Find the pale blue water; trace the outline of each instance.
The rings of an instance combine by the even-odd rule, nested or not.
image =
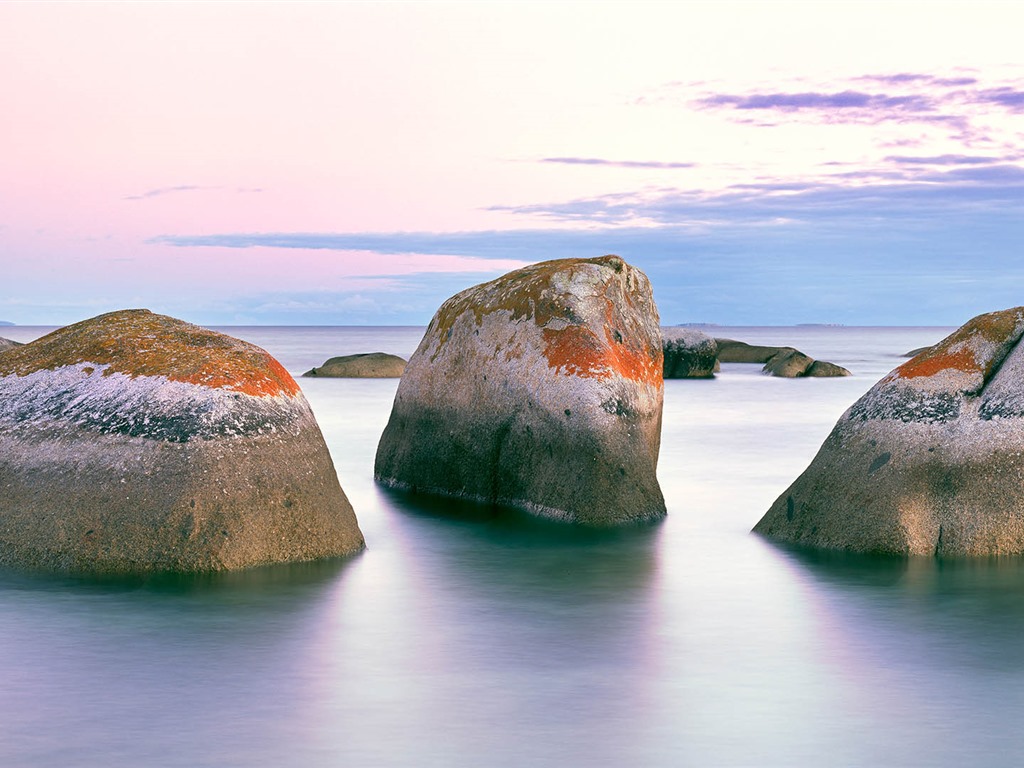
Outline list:
[[[714,381],[667,381],[660,476],[670,512],[663,524],[642,530],[588,532],[442,503],[413,502],[381,491],[372,481],[373,454],[398,382],[386,380],[302,380],[368,542],[367,552],[343,564],[276,568],[225,577],[114,583],[0,574],[0,766],[851,766],[1018,765],[1024,757],[1024,560],[944,563],[811,555],[788,552],[749,534],[749,529],[809,461],[841,412],[912,348],[939,340],[949,329],[822,328],[708,328],[712,333],[754,342],[789,344],[855,371],[850,379],[783,380],[761,377],[756,366],[727,365]],[[296,375],[337,354],[377,350],[409,355],[421,329],[237,328],[226,330],[268,348]],[[25,341],[40,330],[12,327],[0,334]]]

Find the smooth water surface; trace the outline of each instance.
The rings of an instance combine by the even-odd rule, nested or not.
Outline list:
[[[779,380],[759,375],[759,366],[727,365],[714,381],[667,381],[660,471],[670,516],[657,526],[619,531],[585,531],[497,511],[385,492],[371,481],[374,451],[398,381],[301,379],[367,539],[367,552],[341,563],[278,567],[234,575],[104,582],[0,573],[0,766],[805,766],[1014,765],[1024,759],[1019,727],[1024,710],[1024,566],[1020,559],[945,562],[813,554],[782,549],[748,533],[772,502],[806,466],[840,414],[910,349],[939,340],[950,329],[802,328],[706,329],[713,334],[759,343],[789,344],[854,370],[848,379]],[[226,328],[272,351],[295,376],[334,355],[371,351],[410,355],[422,329]],[[26,341],[41,331],[10,326],[1,335]]]

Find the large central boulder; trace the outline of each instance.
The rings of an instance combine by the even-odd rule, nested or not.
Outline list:
[[[976,317],[951,335],[889,373],[843,415],[808,468],[775,503],[754,530],[771,537],[803,545],[866,552],[935,555],[991,555],[1024,553],[1024,346],[1020,342],[1024,328],[1024,306]]]
[[[0,356],[0,564],[79,573],[121,573],[229,570],[284,561],[304,561],[349,554],[363,548],[363,539],[310,408],[292,377],[266,351],[242,341],[142,309],[107,314],[67,327]]]
[[[656,477],[663,403],[662,352],[658,315],[647,276],[615,256],[542,262],[461,292],[441,305],[405,370],[376,456],[375,475],[380,482],[393,487],[520,507],[539,515],[594,525],[610,525],[661,518],[666,508]]]

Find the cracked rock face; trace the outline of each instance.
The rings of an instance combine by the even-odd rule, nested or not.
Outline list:
[[[665,515],[664,500],[655,475],[660,442],[663,395],[661,335],[658,314],[646,276],[616,256],[589,259],[569,259],[539,263],[459,293],[441,306],[402,376],[389,422],[378,445],[374,475],[383,484],[410,490],[515,506],[539,515],[592,525],[611,525],[656,519]]]
[[[229,570],[278,562],[310,560],[353,553],[363,547],[362,536],[309,406],[291,376],[264,350],[236,339],[144,310],[128,310],[106,314],[62,329],[2,355],[0,367],[0,564],[76,573],[122,573]]]
[[[792,543],[853,551],[942,556],[1024,554],[1024,344],[1024,306],[976,317],[938,344],[927,349],[888,374],[843,415],[808,468],[775,503],[753,530]]]

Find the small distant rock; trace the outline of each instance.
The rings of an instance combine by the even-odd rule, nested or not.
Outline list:
[[[755,346],[744,342],[726,338],[715,338],[718,349],[718,359],[724,363],[767,363],[770,358],[782,351],[783,347]]]
[[[800,545],[861,552],[935,556],[1024,555],[1024,354],[1024,306],[975,317],[945,339],[888,373],[841,417],[809,466],[770,508],[754,530],[772,538]]]
[[[850,371],[838,365],[823,361],[817,361],[792,347],[760,346],[730,339],[717,338],[719,361],[727,363],[764,363],[763,374],[786,378],[851,376]]]
[[[361,378],[401,378],[407,363],[403,358],[389,354],[376,352],[370,353],[349,355],[330,358],[322,365],[304,373],[302,377]]]
[[[645,274],[614,255],[588,259],[566,259],[537,263],[461,292],[441,304],[401,378],[389,421],[376,451],[375,478],[383,484],[413,491],[514,506],[541,516],[590,525],[608,526],[660,519],[667,512],[656,474],[664,394],[662,338],[650,284]]]
[[[718,357],[718,346],[714,338],[700,331],[687,328],[662,328],[664,359],[664,379],[712,378],[717,369]]]
[[[910,358],[915,357],[931,348],[931,346],[924,346],[911,350],[906,353],[904,353],[903,357]]]
[[[78,574],[221,571],[282,562],[313,560],[350,554],[363,548],[363,538],[314,417],[296,382],[269,353],[243,341],[146,310],[124,310],[74,324],[0,355],[0,564]]]
[[[807,377],[840,377],[853,375],[848,369],[830,362],[814,360],[803,375]]]
[[[786,378],[794,378],[804,376],[815,360],[793,348],[783,348],[766,362],[762,371],[766,374]]]

